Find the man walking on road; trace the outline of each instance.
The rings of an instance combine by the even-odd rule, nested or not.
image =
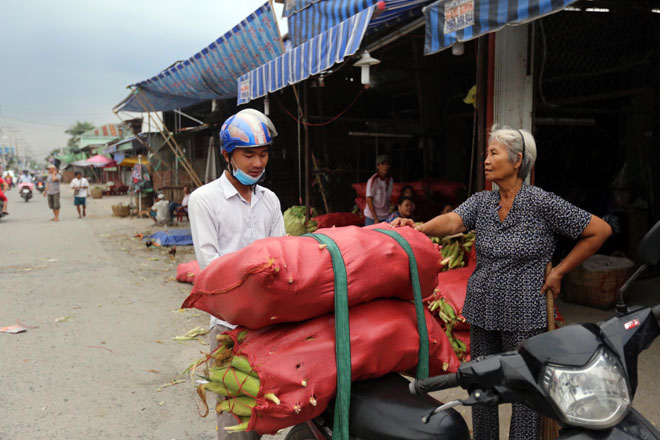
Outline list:
[[[75,178],[71,182],[71,187],[74,192],[74,205],[77,210],[79,219],[86,216],[86,204],[87,192],[89,185],[88,179],[84,178],[79,170],[75,172]],[[82,208],[82,214],[81,211],[81,206]]]
[[[270,119],[259,111],[246,109],[230,117],[221,127],[222,156],[229,166],[220,178],[197,189],[190,196],[188,211],[196,256],[201,269],[205,268],[210,262],[219,257],[238,250],[261,238],[286,235],[279,199],[273,192],[258,185],[263,176],[268,162],[270,145],[277,133]],[[244,440],[259,439],[254,431],[230,434],[223,428],[237,424],[234,417],[226,413],[217,415],[218,439]],[[211,317],[211,352],[218,348],[217,335],[236,327],[230,323]]]
[[[62,179],[62,175],[58,171],[54,164],[50,164],[47,166],[49,173],[47,178],[46,189],[43,196],[48,198],[48,207],[53,211],[54,217],[50,221],[59,222],[60,200],[60,183]]]

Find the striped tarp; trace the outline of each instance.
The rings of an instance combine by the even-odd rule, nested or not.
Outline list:
[[[336,25],[363,10],[378,3],[378,0],[295,0],[288,3],[282,15],[288,19],[289,36],[294,48],[331,27]],[[367,32],[377,31],[395,22],[416,15],[421,16],[421,8],[433,0],[382,0],[386,10],[377,12],[370,23]]]
[[[359,48],[375,7],[372,6],[352,16],[348,19],[315,36],[311,39],[267,63],[238,78],[238,105],[243,104],[260,97],[304,80],[309,77],[328,69],[348,56],[355,54]]]
[[[236,79],[250,70],[262,65],[283,53],[283,47],[274,12],[267,2],[221,37],[187,60],[179,63],[151,78],[133,85],[134,90],[126,99],[116,106],[114,110],[144,112],[142,102],[151,110],[162,111],[185,107],[215,98],[228,98],[237,96]]]
[[[506,25],[522,24],[561,10],[577,0],[439,0],[432,4],[425,10],[426,22],[425,55],[429,55],[447,48],[458,42],[465,42],[491,32],[495,32]]]

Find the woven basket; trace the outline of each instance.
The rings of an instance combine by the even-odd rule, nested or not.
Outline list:
[[[597,254],[585,261],[582,265],[566,275],[563,281],[562,291],[565,296],[566,301],[578,304],[607,310],[613,307],[617,299],[618,290],[632,273],[634,262],[625,258],[612,257]]]
[[[98,199],[102,198],[103,194],[103,189],[99,187],[92,187],[90,191],[92,198],[97,199]]]
[[[129,216],[130,212],[130,207],[127,205],[117,204],[119,205],[112,205],[112,208],[113,216],[124,217],[125,217]]]

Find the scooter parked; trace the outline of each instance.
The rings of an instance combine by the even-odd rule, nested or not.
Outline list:
[[[32,198],[33,194],[32,195],[33,191],[34,184],[32,183],[24,182],[18,184],[18,190],[21,197],[27,202]]]
[[[413,439],[418,440],[462,440],[470,438],[466,422],[453,408],[457,406],[492,405],[521,402],[545,416],[558,420],[562,427],[558,440],[617,439],[660,439],[660,432],[631,406],[638,383],[637,360],[639,353],[648,347],[660,333],[660,305],[653,307],[628,307],[623,300],[624,291],[649,267],[660,262],[660,221],[645,236],[638,249],[639,268],[621,288],[615,316],[601,323],[572,325],[528,339],[515,351],[475,359],[462,365],[456,373],[410,382],[400,376],[393,374],[374,380],[354,383],[351,393],[350,418],[350,439],[381,440]],[[286,440],[327,440],[332,438],[333,417],[332,402],[321,416],[291,428]],[[468,398],[439,405],[427,393],[459,386],[470,392]]]
[[[638,384],[637,361],[639,353],[648,348],[660,333],[660,304],[653,307],[627,306],[622,297],[630,285],[651,265],[656,265],[660,260],[660,221],[644,237],[638,249],[638,261],[641,265],[620,289],[615,316],[598,324],[572,325],[528,339],[515,351],[476,359],[461,366],[457,373],[411,382],[410,391],[421,396],[432,391],[460,386],[469,392],[469,398],[446,403],[422,418],[422,423],[432,419],[432,414],[460,405],[497,404],[521,402],[545,416],[558,420],[562,427],[558,438],[563,440],[594,439],[660,439],[660,432],[631,406]]]

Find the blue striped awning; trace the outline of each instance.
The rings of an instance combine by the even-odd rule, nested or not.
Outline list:
[[[346,20],[317,35],[311,39],[267,63],[238,78],[238,101],[239,105],[299,82],[328,69],[335,64],[356,53],[359,48],[375,8],[372,6],[352,16]]]
[[[116,111],[129,111],[144,112],[143,104],[151,111],[163,111],[186,107],[211,99],[237,97],[236,79],[250,70],[262,65],[283,53],[283,46],[274,12],[267,2],[222,36],[186,61],[180,62],[149,79],[132,85],[133,91],[127,98],[115,107]]]
[[[293,48],[335,25],[364,10],[378,3],[378,0],[294,0],[287,3],[282,15],[288,19],[289,36],[292,42]],[[379,30],[396,22],[409,18],[415,15],[421,16],[421,8],[433,0],[381,0],[385,8],[383,11],[377,10],[368,27],[367,33]]]
[[[577,0],[439,0],[432,4],[425,10],[426,24],[425,55],[429,55],[447,48],[458,42],[465,42],[491,32],[495,32],[507,25],[514,25],[526,23],[559,11]]]

